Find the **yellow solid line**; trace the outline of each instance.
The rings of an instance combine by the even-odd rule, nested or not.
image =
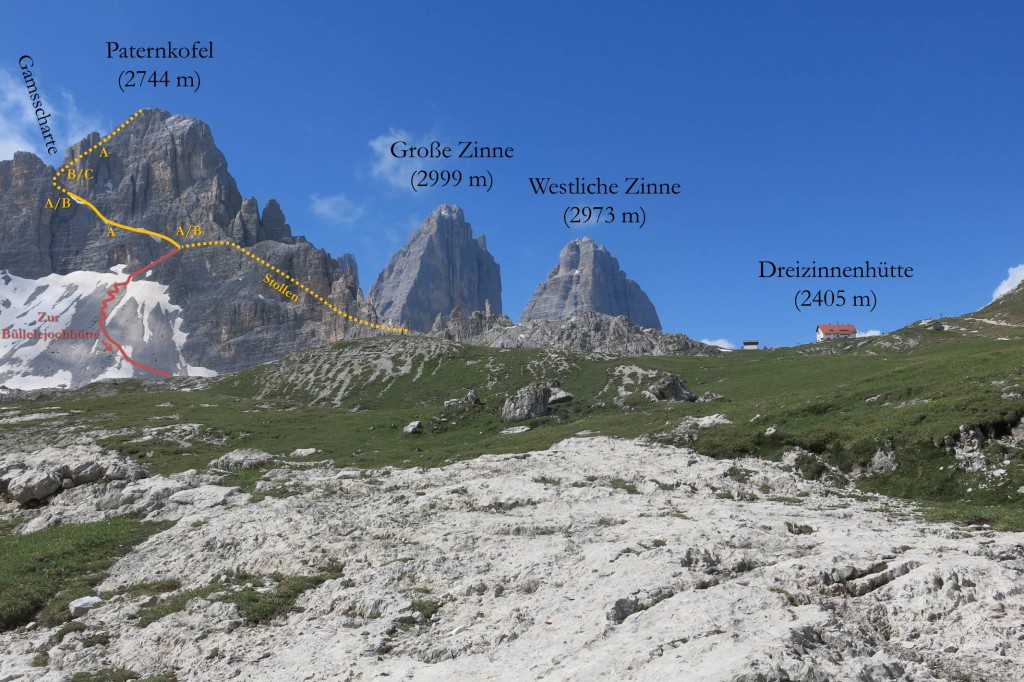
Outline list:
[[[167,241],[173,244],[176,248],[181,248],[181,244],[167,236],[148,230],[120,224],[105,217],[95,206],[85,199],[68,190],[66,193],[75,200],[86,205],[93,210],[102,221],[107,224],[117,228],[150,235]]]

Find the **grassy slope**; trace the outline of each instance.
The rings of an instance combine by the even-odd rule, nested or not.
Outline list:
[[[993,319],[1012,324],[1024,326],[1024,282],[1012,291],[1002,296],[980,310],[973,316]]]
[[[94,588],[105,576],[104,571],[136,545],[153,534],[169,527],[169,523],[144,523],[134,519],[118,518],[110,520],[73,526],[61,526],[29,534],[0,537],[0,630],[5,630],[37,619],[47,626],[53,626],[70,619],[68,605],[72,600],[95,593]]]
[[[629,438],[664,429],[686,417],[724,412],[734,423],[702,431],[694,447],[709,456],[730,457],[749,455],[774,458],[795,445],[816,452],[847,473],[855,464],[866,464],[878,449],[895,449],[901,466],[897,472],[861,484],[866,488],[928,503],[948,517],[993,519],[1005,527],[1024,527],[1016,491],[1024,482],[1019,453],[1007,453],[1014,461],[1003,483],[995,484],[956,470],[952,458],[936,446],[961,425],[1008,423],[1024,414],[1024,402],[1003,400],[1001,394],[1024,387],[1024,343],[907,328],[901,337],[884,337],[863,342],[732,354],[714,358],[674,357],[597,360],[536,350],[503,351],[451,345],[413,357],[410,373],[388,384],[368,369],[368,357],[388,357],[389,341],[365,340],[312,350],[209,383],[199,390],[179,391],[182,382],[92,386],[26,407],[57,407],[74,413],[63,421],[121,432],[101,441],[163,473],[204,466],[211,458],[238,447],[254,447],[280,455],[311,446],[343,466],[433,466],[482,454],[543,448],[585,429]],[[628,411],[611,404],[618,385],[611,379],[620,364],[678,373],[695,392],[714,391],[725,398],[705,404],[654,404],[627,398]],[[559,379],[577,400],[558,408],[555,415],[533,421],[531,432],[501,436],[500,406],[507,394],[534,379]],[[132,444],[143,428],[178,423],[202,424],[201,435],[184,446],[158,438]],[[474,388],[486,405],[443,409],[444,400],[459,397]],[[35,430],[42,437],[52,425],[13,424],[0,427],[0,439]],[[425,434],[406,437],[400,429],[414,418],[425,421]],[[353,377],[344,392],[322,392],[345,371]],[[404,352],[422,342],[402,340]],[[776,426],[774,435],[765,436],[767,426]]]

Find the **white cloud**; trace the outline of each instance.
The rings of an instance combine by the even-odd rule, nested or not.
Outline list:
[[[61,89],[60,93],[63,105],[55,110],[59,116],[60,126],[63,130],[63,136],[58,129],[58,138],[63,137],[64,141],[61,153],[73,143],[77,142],[93,132],[102,132],[107,130],[97,117],[84,114],[77,108],[72,94],[66,90]]]
[[[373,158],[371,162],[371,175],[397,188],[411,189],[412,174],[417,170],[436,168],[443,159],[419,158],[398,158],[391,153],[392,145],[397,141],[404,141],[407,146],[428,146],[432,140],[437,139],[436,135],[419,137],[404,130],[392,130],[369,141],[369,145],[373,152]]]
[[[719,347],[720,348],[728,350],[734,350],[738,347],[736,344],[724,338],[714,339],[705,339],[700,340],[702,343]]]
[[[882,331],[874,329],[856,333],[857,338],[864,338],[878,336],[882,335]]]
[[[618,222],[624,219],[622,215],[616,211],[614,207],[607,206],[597,206],[589,204],[571,205],[564,210],[562,218],[565,226],[572,230],[584,230]]]
[[[16,151],[28,151],[43,156],[43,145],[24,84],[4,70],[0,70],[0,159],[11,159]],[[30,136],[35,133],[36,139]]]
[[[993,293],[992,301],[1008,293],[1017,287],[1024,279],[1024,263],[1008,269],[1008,277],[1002,281]]]
[[[349,224],[359,219],[363,214],[363,208],[356,205],[343,194],[323,197],[315,194],[310,197],[312,212],[317,216],[335,224]]]
[[[13,75],[6,70],[0,70],[0,159],[11,159],[15,151],[26,151],[34,153],[51,163],[59,163],[63,158],[65,149],[72,143],[82,140],[88,133],[107,129],[97,117],[86,115],[79,111],[71,93],[62,89],[55,92],[48,99],[44,84],[37,79],[37,86],[43,98],[45,110],[51,114],[48,124],[57,143],[58,155],[47,155],[39,126],[30,103],[30,98],[20,71]]]

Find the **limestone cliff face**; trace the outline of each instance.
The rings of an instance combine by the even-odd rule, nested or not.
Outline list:
[[[178,227],[202,226],[202,237],[177,237],[178,241],[229,240],[240,244],[320,294],[337,307],[365,320],[377,321],[377,316],[359,290],[357,270],[351,255],[338,260],[292,233],[281,207],[271,198],[260,212],[256,199],[243,199],[206,123],[160,110],[146,110],[105,144],[106,158],[94,151],[75,166],[92,169],[95,177],[88,181],[68,179],[61,184],[91,202],[109,219],[174,237]],[[225,372],[274,359],[313,344],[369,334],[369,328],[348,322],[306,294],[293,303],[262,282],[268,270],[231,247],[215,246],[184,250],[152,270],[149,277],[168,286],[171,303],[181,308],[182,330],[188,335],[183,354],[188,364]],[[55,170],[31,154],[17,153],[13,160],[0,162],[0,268],[20,277],[35,278],[78,271],[106,272],[123,263],[129,273],[169,252],[170,243],[119,229],[112,238],[90,208],[75,203],[55,211],[45,209],[45,200],[63,197],[50,184]],[[65,163],[102,140],[95,132],[68,150]]]
[[[417,331],[428,332],[439,314],[446,315],[458,309],[467,314],[488,309],[495,315],[501,315],[501,291],[500,268],[487,250],[484,235],[473,239],[471,225],[466,222],[462,209],[457,206],[443,205],[435,210],[392,258],[371,289],[370,298],[383,318],[405,323],[410,328]]]
[[[560,253],[559,264],[550,272],[546,281],[540,284],[528,302],[520,318],[522,323],[545,319],[565,319],[586,312],[596,312],[611,316],[625,316],[635,325],[660,330],[661,324],[653,304],[637,283],[629,278],[620,268],[616,258],[589,237],[569,242]]]
[[[56,218],[53,212],[43,210],[46,198],[54,194],[50,179],[54,171],[35,155],[27,152],[16,152],[12,160],[0,162],[0,237],[3,241],[0,250],[0,261],[4,267],[17,266],[17,271],[13,274],[29,277],[40,277],[53,272],[48,246],[52,241],[52,224]]]

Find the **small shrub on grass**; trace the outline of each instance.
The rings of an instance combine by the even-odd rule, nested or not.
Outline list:
[[[180,581],[173,579],[164,579],[145,583],[141,583],[129,586],[118,592],[136,598],[146,596],[162,594],[175,591],[181,587]]]
[[[723,474],[727,477],[740,483],[747,483],[755,472],[751,470],[733,465]]]
[[[828,468],[822,461],[810,455],[805,454],[801,454],[796,458],[795,467],[804,479],[811,480],[819,480]]]
[[[441,606],[439,602],[431,600],[413,600],[412,605],[412,609],[422,615],[423,619],[429,621],[432,616],[440,610]]]
[[[88,629],[84,623],[80,621],[72,621],[61,626],[55,634],[55,638],[58,642],[62,642],[67,635],[76,632],[82,632]]]
[[[219,590],[224,590],[224,586],[215,583],[206,586],[186,591],[142,610],[137,623],[140,628],[144,628],[150,624],[159,620],[168,615],[182,611],[191,600],[198,597],[205,597]]]
[[[326,573],[320,575],[279,577],[278,583],[273,589],[261,592],[254,589],[246,589],[227,596],[224,600],[236,604],[242,615],[250,625],[267,622],[287,613],[297,610],[295,603],[301,594],[320,585],[327,580],[340,577],[340,573]]]
[[[618,489],[623,490],[629,494],[639,494],[639,491],[635,484],[632,483],[620,478],[611,479],[609,486],[613,489]]]
[[[140,676],[133,671],[121,668],[106,668],[95,672],[82,672],[76,673],[70,678],[70,682],[127,682],[131,680],[138,680]]]
[[[104,632],[100,632],[84,637],[83,643],[86,648],[99,645],[102,646],[109,644],[110,640],[110,635]]]

